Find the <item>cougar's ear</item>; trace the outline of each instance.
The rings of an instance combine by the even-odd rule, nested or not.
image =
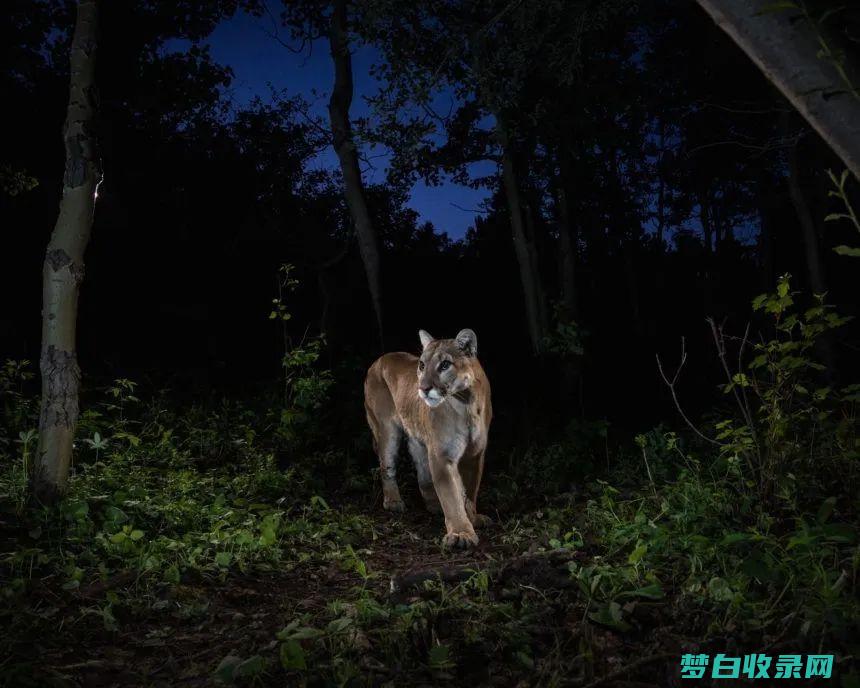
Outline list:
[[[463,329],[456,336],[455,340],[459,348],[468,356],[477,356],[477,338],[475,332],[470,329]]]
[[[425,350],[429,343],[433,341],[433,337],[427,331],[423,330],[419,330],[419,336],[422,346]]]

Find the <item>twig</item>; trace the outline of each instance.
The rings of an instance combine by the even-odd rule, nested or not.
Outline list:
[[[720,442],[706,436],[692,423],[683,411],[676,393],[675,386],[681,371],[686,362],[687,355],[685,348],[685,340],[682,336],[681,341],[682,345],[679,365],[671,381],[667,377],[663,369],[659,354],[656,354],[656,359],[659,372],[664,382],[669,388],[677,410],[687,425],[701,438],[712,444],[722,446]]]
[[[726,359],[725,339],[722,324],[718,327],[712,317],[706,319],[710,326],[719,358],[726,375],[728,384],[732,386],[732,391],[739,408],[750,431],[760,463],[761,458],[758,438],[744,387],[742,384],[743,397],[737,391],[738,385],[733,383],[733,377]],[[739,373],[741,368],[743,351],[748,337],[750,326],[748,322],[742,339],[739,352]]]
[[[650,470],[650,466],[648,461],[647,454],[644,444],[641,447],[641,449],[646,468],[646,470],[653,492],[654,492],[655,500],[659,501],[658,495],[657,493],[655,484]]]

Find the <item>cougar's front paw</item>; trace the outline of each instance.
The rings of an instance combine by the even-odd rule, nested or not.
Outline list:
[[[397,513],[401,513],[405,511],[405,506],[404,502],[400,499],[384,499],[383,506],[385,510]]]
[[[465,549],[471,547],[477,546],[479,540],[477,534],[472,530],[466,531],[456,531],[447,533],[443,538],[442,543],[444,548],[451,549]]]

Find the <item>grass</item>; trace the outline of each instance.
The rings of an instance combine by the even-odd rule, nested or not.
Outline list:
[[[829,316],[823,307],[786,326],[785,336],[806,327],[798,345],[757,344],[753,368],[731,376],[731,388],[742,386],[746,409],[733,419],[717,413],[705,430],[721,434],[720,447],[658,427],[624,443],[608,442],[606,423],[575,422],[560,440],[513,454],[494,447],[481,496],[482,510],[496,519],[473,551],[456,553],[441,550],[442,520],[423,512],[414,482],[405,477],[406,515],[384,513],[366,433],[347,426],[327,433],[323,398],[331,379],[309,396],[314,407],[281,410],[273,401],[176,406],[164,395],[143,395],[130,380],[118,380],[86,399],[69,495],[55,508],[36,507],[26,501],[26,475],[35,440],[36,401],[26,393],[28,366],[9,362],[0,374],[0,514],[2,590],[0,684],[14,686],[270,685],[331,686],[469,685],[516,686],[676,685],[681,653],[835,653],[834,683],[846,688],[860,685],[857,666],[860,611],[856,415],[857,389],[819,390],[801,378],[818,370],[806,357],[814,342],[807,334]],[[784,326],[791,296],[787,288],[759,304],[777,313]]]

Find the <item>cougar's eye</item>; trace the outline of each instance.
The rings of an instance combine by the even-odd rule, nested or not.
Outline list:
[[[438,369],[440,372],[446,370],[451,366],[451,362],[447,360],[443,361],[439,365]]]
[[[418,367],[419,371],[423,371],[425,367],[425,363],[421,360],[419,360],[418,365]]]

